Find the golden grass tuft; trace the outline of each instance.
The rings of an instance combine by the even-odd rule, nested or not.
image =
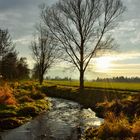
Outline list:
[[[132,127],[132,132],[134,136],[134,137],[138,137],[140,140],[140,118],[138,119],[136,119],[133,124]]]
[[[116,137],[121,139],[126,138],[131,136],[131,128],[129,124],[128,119],[122,114],[118,117],[115,116],[114,113],[110,112],[106,114],[106,116],[104,124],[99,128],[98,133],[98,137],[102,139],[108,139],[106,138]]]
[[[4,83],[4,84],[0,86],[0,104],[9,105],[16,105],[17,103],[15,97],[13,95],[13,91],[11,87],[6,83]]]

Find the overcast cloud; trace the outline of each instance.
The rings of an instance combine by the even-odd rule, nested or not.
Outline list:
[[[31,67],[32,62],[31,57],[31,53],[29,50],[29,46],[35,29],[34,28],[35,24],[39,22],[39,18],[40,14],[39,7],[40,4],[45,3],[49,5],[55,2],[57,0],[0,0],[0,28],[8,28],[14,42],[15,44],[16,42],[16,48],[18,52],[19,50],[19,55],[27,57]],[[123,15],[120,20],[119,25],[119,26],[115,28],[112,32],[113,35],[119,45],[119,48],[121,52],[125,52],[130,53],[140,52],[140,7],[140,0],[123,0],[124,4],[127,8],[126,12]],[[134,58],[134,63],[140,64],[140,56],[136,58]],[[133,62],[133,57],[132,60]]]

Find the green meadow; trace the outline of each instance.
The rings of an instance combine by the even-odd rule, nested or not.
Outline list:
[[[85,87],[88,88],[98,88],[102,89],[100,88],[107,89],[118,90],[133,91],[140,91],[140,83],[130,83],[124,82],[126,83],[120,82],[93,82],[85,81]],[[49,81],[45,81],[46,84],[51,85],[63,86],[70,87],[77,87],[79,86],[79,82],[77,81],[60,81],[62,80],[58,81],[50,80]]]

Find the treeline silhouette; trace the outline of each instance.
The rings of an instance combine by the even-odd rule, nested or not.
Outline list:
[[[9,33],[8,29],[1,29],[0,27],[0,80],[2,79],[7,80],[24,79],[25,79],[29,78],[29,74],[30,72],[28,67],[27,60],[25,57],[20,57],[19,59],[17,51],[15,49],[14,43],[12,42],[11,35]]]
[[[92,81],[101,82],[132,82],[139,83],[140,81],[140,77],[128,77],[120,76],[120,77],[106,78],[99,78],[99,77],[95,80]]]
[[[121,76],[119,77],[105,78],[100,78],[98,77],[97,79],[91,80],[94,82],[129,82],[140,83],[140,77],[127,77]],[[66,81],[75,81],[78,79],[73,79],[70,77],[61,77],[57,76],[53,78],[49,76],[45,78],[47,79],[45,80],[51,80]],[[85,81],[89,81],[87,80],[85,79]]]

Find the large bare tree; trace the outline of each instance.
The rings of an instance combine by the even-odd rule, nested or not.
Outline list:
[[[37,32],[37,37],[34,38],[34,41],[31,42],[31,48],[33,56],[33,58],[35,61],[35,73],[37,73],[37,77],[39,80],[40,84],[42,84],[44,77],[45,74],[50,68],[54,63],[58,55],[56,54],[58,54],[57,43],[56,41],[49,32],[44,29],[42,25],[39,25],[37,28],[38,34]]]
[[[121,0],[59,0],[58,2],[50,7],[44,6],[42,9],[42,16],[43,22],[48,26],[46,26],[60,43],[61,45],[61,50],[66,53],[65,54],[64,59],[69,62],[75,65],[78,70],[79,70],[80,76],[80,90],[82,91],[84,87],[84,74],[91,60],[95,56],[98,51],[111,49],[113,46],[111,37],[106,36],[110,33],[108,32],[115,27],[117,18],[124,12],[125,8],[122,3]]]

